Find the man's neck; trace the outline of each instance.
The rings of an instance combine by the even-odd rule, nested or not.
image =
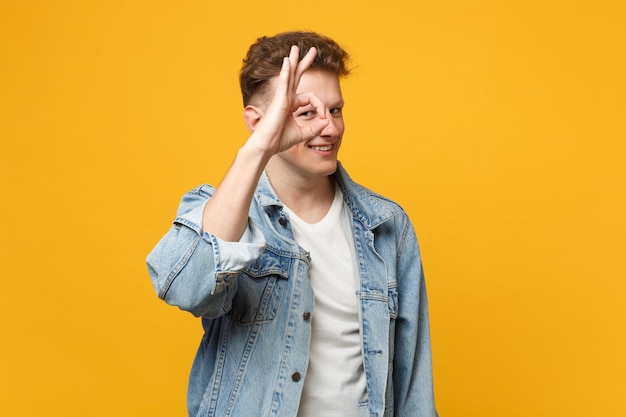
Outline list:
[[[335,194],[335,182],[333,176],[325,176],[304,180],[299,177],[277,172],[271,169],[265,169],[270,182],[279,199],[299,217],[307,223],[314,224],[322,220],[326,215],[332,204]]]

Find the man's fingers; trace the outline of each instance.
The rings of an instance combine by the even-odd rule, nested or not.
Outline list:
[[[322,119],[327,119],[327,109],[325,105],[319,97],[313,92],[303,92],[295,96],[293,107],[293,111],[295,111],[299,108],[309,106],[313,107],[317,116]]]
[[[314,120],[313,122],[304,127],[300,127],[304,137],[305,135],[309,136],[305,138],[305,140],[313,138],[319,136],[326,127],[330,122],[328,119],[323,119],[319,118]]]
[[[284,57],[282,65],[281,70],[278,77],[278,81],[276,86],[275,95],[277,96],[286,94],[289,90],[291,65],[288,57]]]
[[[315,47],[311,47],[306,54],[298,64],[296,71],[296,77],[299,79],[306,70],[310,68],[315,59],[317,55],[317,50]]]
[[[326,105],[312,92],[305,92],[298,94],[297,90],[302,74],[309,69],[317,54],[316,48],[310,48],[301,60],[299,59],[300,53],[298,46],[294,45],[289,51],[289,55],[283,58],[282,66],[276,82],[274,95],[265,112],[263,119],[269,126],[275,125],[273,129],[276,133],[281,131],[283,146],[288,143],[293,144],[294,139],[298,138],[298,141],[306,140],[316,136],[328,125]],[[287,120],[296,116],[292,113],[303,106],[309,108],[315,115],[315,119],[303,126],[298,126],[298,119]]]
[[[303,60],[299,60],[300,50],[297,45],[292,45],[288,58],[290,66],[289,73],[289,83],[288,85],[289,91],[296,92],[301,77],[304,72],[310,68],[317,54],[317,50],[314,46],[310,48],[302,59]]]
[[[317,55],[317,51],[315,47],[311,47],[307,53],[299,63],[295,71],[294,77],[295,81],[294,92],[297,91],[297,88],[300,82],[300,80],[305,71],[309,69],[315,59],[316,55]]]
[[[297,45],[293,45],[290,50],[288,58],[289,64],[289,82],[288,87],[290,92],[295,92],[299,81],[296,75],[297,67],[298,69],[299,53],[299,49]]]

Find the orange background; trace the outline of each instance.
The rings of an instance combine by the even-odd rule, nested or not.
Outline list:
[[[341,159],[355,179],[403,204],[414,222],[422,248],[430,300],[436,398],[441,417],[626,416],[626,221],[626,50],[626,7],[624,1],[504,1],[272,2],[270,7],[256,1],[29,1],[3,0],[0,4],[0,98],[2,253],[0,319],[0,416],[183,416],[187,376],[201,332],[199,321],[157,300],[149,280],[143,259],[170,224],[181,194],[201,182],[218,183],[246,136],[237,82],[240,60],[255,37],[290,29],[313,29],[334,37],[352,53],[356,71],[344,84],[346,131]]]

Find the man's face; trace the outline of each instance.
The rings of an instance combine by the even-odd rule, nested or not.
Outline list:
[[[308,70],[302,76],[296,93],[313,92],[324,103],[327,109],[327,118],[330,122],[317,137],[298,144],[276,155],[277,162],[292,173],[305,179],[333,174],[337,168],[337,156],[344,131],[344,124],[342,111],[344,104],[338,77],[330,72],[313,70]],[[294,113],[295,120],[301,126],[306,126],[319,116],[311,105],[296,109]]]

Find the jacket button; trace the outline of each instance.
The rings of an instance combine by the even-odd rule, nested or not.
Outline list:
[[[282,216],[279,220],[279,224],[282,226],[286,226],[287,222],[287,220],[283,217]]]
[[[307,321],[310,319],[311,315],[311,313],[309,312],[305,312],[303,315],[303,319]]]
[[[292,374],[292,379],[295,383],[296,382],[300,381],[301,378],[301,374],[298,372],[296,372]]]

